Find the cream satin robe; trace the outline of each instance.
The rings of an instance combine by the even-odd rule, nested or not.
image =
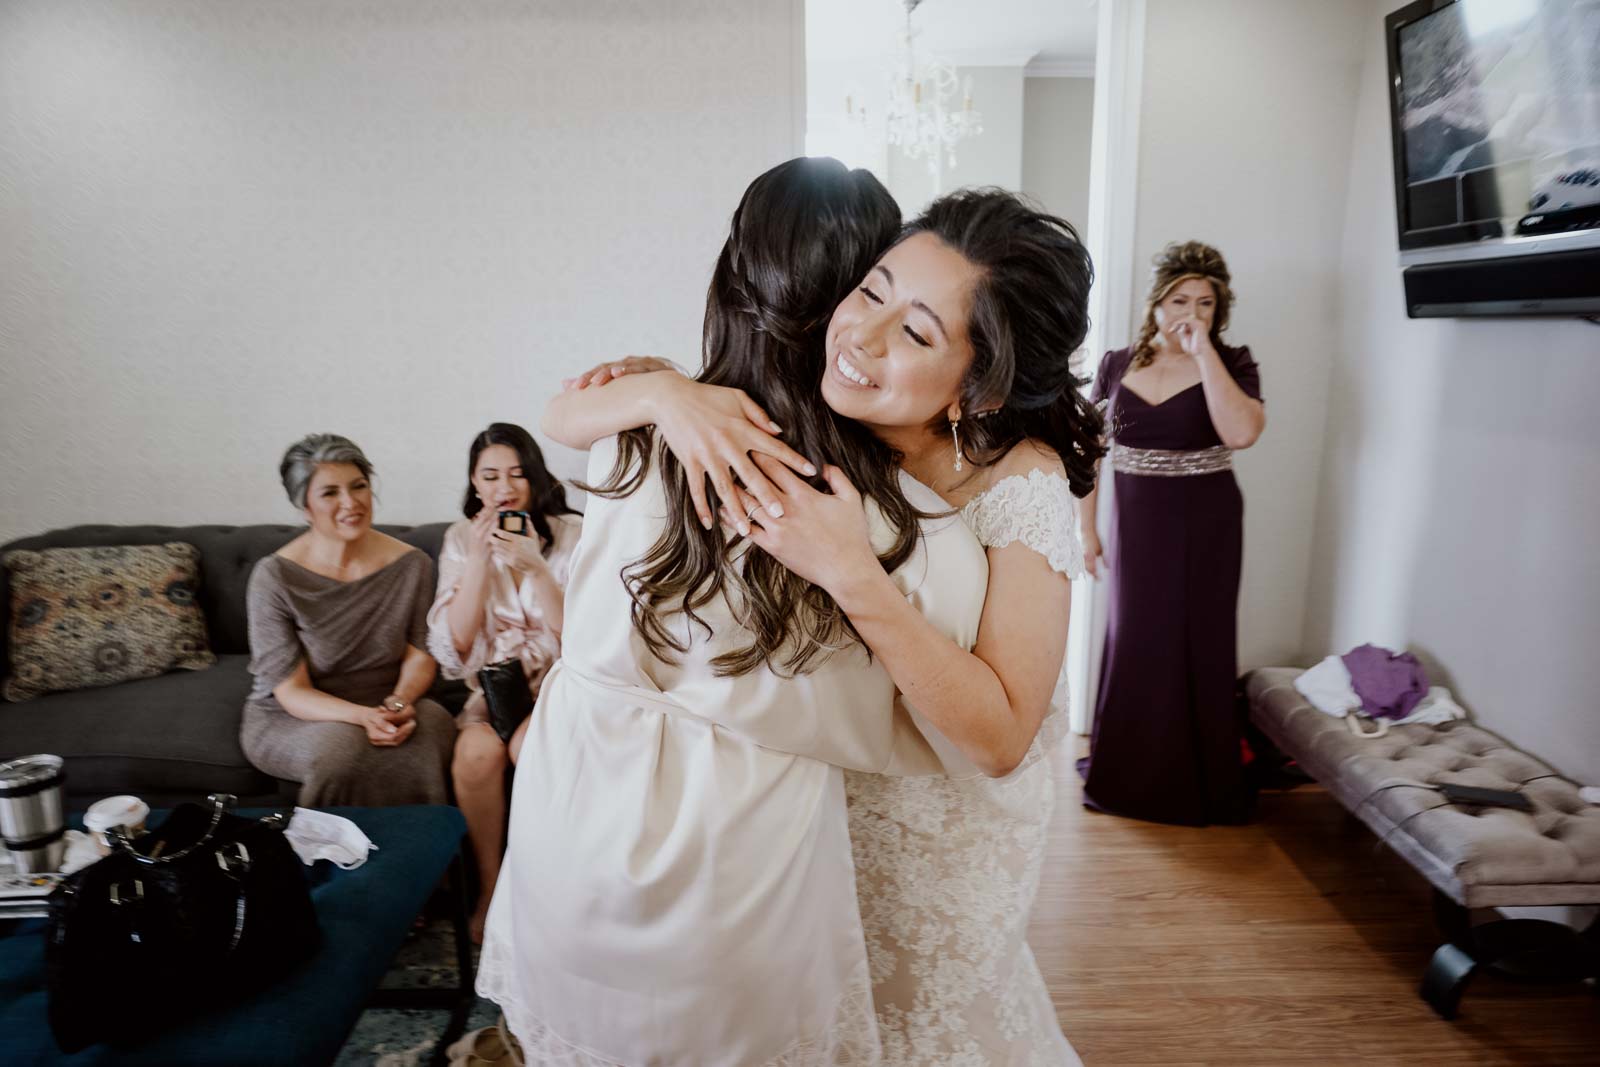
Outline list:
[[[488,918],[477,989],[501,1006],[530,1063],[582,1067],[799,1067],[877,1064],[881,1055],[858,905],[841,768],[896,774],[942,774],[944,766],[907,711],[897,708],[894,683],[857,643],[848,644],[808,674],[785,679],[764,668],[740,677],[717,677],[709,663],[743,641],[725,601],[701,609],[712,633],[680,620],[677,633],[691,645],[676,665],[654,658],[633,630],[621,569],[645,554],[662,529],[666,508],[656,463],[641,489],[623,500],[590,499],[566,595],[563,655],[545,680],[516,772],[507,855]],[[965,648],[975,641],[988,578],[985,551],[955,516],[927,522],[916,554],[894,577],[920,610]],[[610,472],[617,445],[608,438],[590,452],[588,477],[594,485]],[[926,511],[946,509],[933,491],[903,476],[910,502]],[[872,514],[875,539],[886,537],[882,519]]]
[[[456,596],[469,559],[472,519],[460,519],[447,528],[438,559],[437,593],[428,614],[428,648],[444,678],[464,679],[474,696],[456,719],[458,727],[489,720],[477,673],[485,665],[519,658],[532,695],[536,698],[547,670],[560,655],[560,637],[546,622],[533,578],[491,558],[483,624],[465,658],[456,650],[449,622],[449,609]],[[581,535],[581,516],[559,514],[546,517],[553,537],[544,557],[556,584],[565,590],[574,551]]]

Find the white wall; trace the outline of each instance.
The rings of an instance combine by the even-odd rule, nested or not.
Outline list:
[[[1257,446],[1235,458],[1246,501],[1244,569],[1239,612],[1240,668],[1294,662],[1301,653],[1329,369],[1338,345],[1339,248],[1349,171],[1348,157],[1363,39],[1373,30],[1366,0],[1290,3],[1280,0],[1148,0],[1138,163],[1135,320],[1141,315],[1150,259],[1167,242],[1193,238],[1216,245],[1228,259],[1238,300],[1227,339],[1250,346],[1262,369],[1269,424]],[[1130,322],[1111,345],[1128,344],[1136,325]]]
[[[803,33],[800,0],[571,0],[539,4],[485,0],[16,0],[0,8],[0,540],[71,523],[293,520],[275,477],[282,448],[306,431],[342,431],[363,445],[380,470],[381,519],[406,523],[449,518],[459,499],[467,441],[486,421],[511,418],[532,426],[560,377],[609,354],[656,351],[695,363],[705,282],[729,215],[750,178],[800,149]],[[577,473],[574,455],[557,452],[553,466]]]
[[[1024,121],[1022,143],[1022,190],[1054,213],[1069,220],[1083,233],[1087,224],[1094,87],[1093,79],[1080,77],[1029,77],[1024,80]]]
[[[1362,38],[1364,65],[1349,176],[1340,264],[1343,313],[1332,368],[1326,456],[1322,465],[1314,567],[1305,613],[1305,651],[1313,657],[1366,641],[1415,650],[1483,724],[1583,780],[1600,784],[1600,555],[1596,549],[1600,510],[1600,329],[1580,321],[1407,320],[1397,259],[1382,18],[1398,0],[1369,2]]]

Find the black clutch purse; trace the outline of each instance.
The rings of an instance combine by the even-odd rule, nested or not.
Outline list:
[[[255,821],[225,812],[232,796],[212,794],[207,805],[181,804],[156,828],[131,840],[119,830],[111,831],[112,853],[69,877],[51,894],[45,955],[49,1022],[59,1047],[68,1054],[100,1042],[132,1044],[188,1016],[268,985],[315,952],[321,941],[304,868],[282,831],[288,819],[280,814]]]
[[[508,741],[517,728],[532,711],[534,703],[522,662],[518,659],[509,659],[481,667],[477,674],[487,706],[490,724],[502,741]]]

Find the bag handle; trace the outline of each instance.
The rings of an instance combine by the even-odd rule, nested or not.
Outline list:
[[[1351,733],[1358,737],[1369,739],[1384,737],[1389,731],[1389,724],[1387,720],[1374,718],[1369,720],[1374,723],[1376,728],[1372,731],[1366,731],[1359,723],[1358,716],[1355,712],[1351,712],[1345,716],[1345,720]]]
[[[113,827],[106,832],[107,838],[116,848],[141,863],[151,865],[171,863],[194,853],[212,842],[223,815],[238,799],[233,794],[209,794],[207,800],[211,807],[211,817],[206,830],[198,840],[186,848],[165,857],[149,857],[137,851],[124,826]],[[238,947],[247,923],[248,901],[240,875],[249,870],[252,860],[243,842],[232,842],[233,855],[227,856],[220,850],[215,854],[218,865],[235,886],[234,921],[228,947],[230,956]],[[143,903],[143,887],[136,877],[134,883],[136,896],[125,902],[120,898],[119,883],[113,883],[110,889],[112,904]],[[281,830],[282,815],[273,815],[261,820]],[[130,934],[135,942],[140,942],[136,918],[130,920]]]
[[[112,827],[106,831],[107,840],[115,850],[121,850],[138,862],[149,866],[172,863],[192,854],[211,842],[226,810],[236,802],[237,798],[234,794],[214,793],[208,795],[207,802],[212,806],[209,824],[200,838],[189,846],[169,855],[158,857],[148,856],[133,848],[133,840],[124,827]]]

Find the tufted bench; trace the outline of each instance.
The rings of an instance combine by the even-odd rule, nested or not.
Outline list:
[[[1531,936],[1549,956],[1550,940],[1572,940],[1571,932],[1537,929],[1558,925],[1536,920],[1504,920],[1485,942],[1484,927],[1471,925],[1466,909],[1526,906],[1600,904],[1600,809],[1578,798],[1578,785],[1489,731],[1467,723],[1393,726],[1383,738],[1354,737],[1343,721],[1315,709],[1293,686],[1299,668],[1266,668],[1251,672],[1244,681],[1252,721],[1264,734],[1422,874],[1437,889],[1436,907],[1449,942],[1437,951],[1424,981],[1423,995],[1444,1017],[1452,1017],[1467,979],[1478,964],[1503,963],[1520,948],[1516,939]],[[1452,804],[1432,788],[1443,783],[1521,791],[1533,801],[1533,812]],[[1577,938],[1575,963],[1552,977],[1567,979],[1594,974],[1600,950],[1600,926]]]

